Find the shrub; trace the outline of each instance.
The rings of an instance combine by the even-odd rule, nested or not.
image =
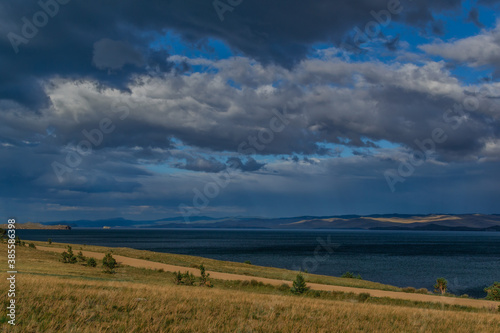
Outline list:
[[[290,286],[288,284],[284,283],[282,284],[276,288],[280,291],[286,291],[290,290]]]
[[[446,279],[441,277],[436,280],[436,284],[434,285],[435,293],[440,292],[441,294],[445,294],[447,290],[447,286],[448,282]]]
[[[187,271],[183,274],[183,278],[184,284],[189,285],[194,285],[196,281],[196,280],[195,276]]]
[[[195,276],[187,271],[184,274],[179,271],[175,273],[174,274],[174,283],[178,285],[182,284],[187,285],[194,285],[196,281],[196,280]]]
[[[250,260],[247,260],[243,262],[246,264],[251,265],[252,264]]]
[[[467,294],[464,294],[460,295],[460,298],[469,298],[469,295]]]
[[[174,273],[174,282],[177,286],[178,285],[182,284],[182,278],[183,276],[181,272],[179,271]]]
[[[412,287],[406,287],[401,289],[403,290],[401,291],[409,293],[414,293],[416,292],[416,288]]]
[[[105,272],[110,273],[114,273],[114,269],[117,265],[117,263],[115,259],[113,257],[111,253],[107,253],[103,259],[103,265],[105,269]]]
[[[368,300],[371,296],[369,293],[360,293],[357,298],[358,298],[359,303],[360,302],[364,302]]]
[[[97,263],[95,259],[91,257],[87,259],[87,266],[94,267],[98,266],[97,265]]]
[[[485,292],[487,292],[487,297],[485,298],[489,300],[500,301],[500,282],[494,282],[494,284],[484,289]]]
[[[47,242],[48,242],[49,245],[52,244],[52,240],[50,237]]]
[[[311,288],[307,287],[305,280],[302,274],[300,272],[296,277],[296,278],[293,282],[292,288],[290,290],[292,293],[297,294],[301,294],[305,292]]]
[[[62,262],[65,263],[70,263],[72,264],[77,262],[77,259],[74,254],[71,246],[68,246],[68,250],[63,252],[61,255],[62,257]]]
[[[358,279],[362,279],[362,278],[360,274],[356,275],[353,274],[355,273],[352,273],[348,271],[344,273],[341,277],[342,278],[349,278]]]
[[[203,264],[199,266],[201,278],[200,285],[203,286],[213,287],[213,286],[209,280],[210,273],[206,273],[206,271],[204,266]]]
[[[86,261],[86,257],[83,255],[82,251],[79,251],[77,255],[77,260],[81,262],[85,262]]]
[[[416,289],[416,293],[423,294],[429,294],[429,291],[425,288],[421,288],[417,290]]]
[[[36,248],[36,247],[34,243],[29,243],[29,248],[37,249]]]

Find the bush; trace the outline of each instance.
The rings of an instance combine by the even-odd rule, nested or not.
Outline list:
[[[435,293],[440,292],[441,294],[445,294],[447,290],[447,286],[448,282],[446,279],[441,277],[436,280],[436,284],[434,285]]]
[[[368,300],[371,296],[369,293],[360,293],[357,298],[358,298],[359,303],[360,302],[364,302]]]
[[[105,269],[105,272],[110,273],[114,273],[114,268],[116,268],[117,264],[116,260],[113,257],[111,253],[107,253],[103,259],[103,265]]]
[[[469,298],[469,295],[467,294],[464,294],[460,295],[460,298]]]
[[[94,267],[98,266],[97,265],[97,263],[95,259],[91,257],[87,259],[87,266]]]
[[[182,278],[183,276],[181,272],[179,271],[174,273],[174,282],[177,286],[178,285],[182,284]]]
[[[74,254],[71,246],[68,246],[68,250],[63,252],[61,255],[62,257],[62,262],[65,263],[69,263],[73,264],[77,262],[77,259]]]
[[[362,278],[360,274],[356,275],[353,274],[355,273],[352,273],[348,271],[344,273],[341,277],[342,278],[349,278],[358,279],[362,279]]]
[[[195,276],[187,271],[184,274],[179,271],[175,273],[174,274],[174,283],[178,285],[182,284],[187,285],[194,285],[196,281],[196,280]]]
[[[81,262],[85,262],[86,261],[86,257],[83,255],[82,251],[79,251],[77,255],[77,260]]]
[[[246,264],[251,265],[252,264],[250,260],[247,260],[243,262]]]
[[[36,247],[34,243],[29,243],[29,248],[37,249],[36,248]]]
[[[403,290],[401,291],[409,293],[414,293],[416,292],[416,288],[412,287],[406,287],[401,289]]]
[[[494,284],[484,289],[485,292],[487,292],[487,297],[485,298],[489,300],[500,301],[500,282],[494,282]],[[499,309],[500,311],[500,306]]]
[[[290,290],[290,286],[288,284],[284,283],[282,284],[276,288],[280,291],[286,291]]]
[[[52,240],[50,237],[47,242],[48,242],[49,245],[52,244]]]
[[[187,271],[184,273],[183,278],[184,284],[189,285],[194,285],[196,281],[196,280],[195,276]]]
[[[213,286],[209,280],[210,273],[206,273],[206,271],[204,266],[203,264],[199,266],[201,278],[200,285],[202,286],[213,287]]]
[[[429,294],[429,291],[425,288],[421,288],[417,290],[416,289],[416,293],[423,294]]]
[[[295,281],[293,281],[293,284],[291,289],[290,290],[292,293],[297,294],[301,294],[309,290],[311,288],[307,287],[307,286],[304,278],[300,272],[296,277]]]

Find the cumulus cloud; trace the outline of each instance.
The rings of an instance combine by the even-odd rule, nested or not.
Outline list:
[[[242,143],[263,155],[284,154],[335,154],[321,144],[328,143],[351,147],[375,147],[374,142],[384,140],[415,148],[415,139],[423,140],[431,135],[433,128],[450,126],[442,117],[457,105],[463,105],[470,90],[486,87],[490,94],[479,99],[479,106],[468,115],[467,122],[457,131],[448,129],[448,140],[437,148],[443,158],[474,157],[488,139],[499,137],[495,129],[499,120],[491,105],[492,97],[500,95],[500,86],[495,83],[483,83],[475,87],[463,86],[446,68],[444,62],[428,62],[424,65],[357,62],[344,62],[337,59],[317,59],[305,60],[292,71],[275,66],[265,66],[245,58],[234,58],[211,62],[210,66],[217,71],[196,72],[180,76],[173,73],[166,73],[160,76],[138,76],[127,87],[127,92],[109,88],[103,88],[91,81],[77,82],[61,79],[51,80],[45,91],[52,101],[52,106],[42,110],[42,116],[28,115],[20,122],[15,116],[19,109],[4,110],[2,116],[7,133],[11,132],[7,144],[21,143],[31,133],[44,134],[48,127],[54,128],[55,137],[51,138],[52,142],[63,146],[76,145],[105,118],[112,122],[114,130],[94,149],[129,147],[171,149],[173,137],[187,145],[216,152],[241,152]],[[287,123],[282,130],[273,134],[269,142],[261,142],[262,132],[269,131],[271,119],[280,113]],[[205,167],[214,171],[223,169],[221,163],[198,158],[177,165],[190,169]],[[456,110],[447,116],[458,116]],[[238,86],[226,84],[230,80]]]
[[[496,28],[489,30],[484,30],[478,35],[461,39],[451,42],[439,42],[418,46],[424,51],[432,55],[437,55],[452,60],[467,64],[474,67],[483,66],[491,66],[495,68],[497,73],[500,73],[500,24],[497,22]]]

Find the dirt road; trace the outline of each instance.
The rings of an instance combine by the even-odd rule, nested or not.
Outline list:
[[[445,297],[434,295],[429,295],[388,291],[372,289],[358,288],[311,283],[306,284],[313,290],[334,291],[359,294],[362,293],[368,293],[374,297],[385,297],[415,301],[442,303],[481,308],[491,308],[496,310],[500,304],[500,302],[472,299]],[[199,275],[199,270],[195,268],[171,265],[140,259],[131,258],[118,255],[112,255],[116,260],[120,264],[141,268],[154,269],[161,269],[172,272],[180,271],[184,272],[188,271],[195,275]],[[258,277],[210,271],[207,271],[212,278],[224,280],[253,280],[274,285],[280,285],[284,283],[291,285],[291,281],[282,280]],[[82,251],[84,256],[93,257],[97,259],[101,259],[105,256],[103,253],[87,251]],[[40,250],[61,253],[66,250],[63,248],[59,248],[36,246]]]

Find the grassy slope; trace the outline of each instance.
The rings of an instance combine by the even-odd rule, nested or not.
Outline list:
[[[201,264],[204,264],[207,270],[252,276],[288,280],[293,280],[298,272],[289,270],[270,267],[266,267],[234,262],[216,260],[192,256],[184,255],[162,253],[126,248],[111,248],[113,253],[133,258],[144,259],[169,264],[188,267],[197,267]],[[368,281],[355,279],[351,279],[311,274],[303,274],[308,282],[342,286],[385,290],[394,291],[401,291],[401,288],[389,285]],[[84,250],[105,253],[111,249],[107,247],[84,245],[73,245],[73,251]],[[49,246],[57,247],[65,247],[72,244],[54,244]],[[34,241],[35,245],[48,246],[46,242],[38,242]]]
[[[473,332],[500,332],[500,315],[481,311],[475,313],[437,309],[424,309],[401,306],[361,303],[349,298],[343,301],[284,295],[273,288],[241,288],[236,285],[216,281],[216,289],[173,285],[172,274],[124,266],[118,269],[115,275],[104,274],[101,269],[61,263],[57,254],[18,247],[18,325],[14,330],[2,324],[2,331],[31,332],[56,332],[60,331],[79,332],[160,332],[165,331],[188,332],[288,332],[292,331],[315,332],[325,331],[332,332],[368,331],[373,332]],[[6,282],[0,281],[2,299],[6,300]],[[5,256],[0,256],[0,263],[4,268],[6,263]],[[0,251],[6,253],[6,246],[2,243]]]

